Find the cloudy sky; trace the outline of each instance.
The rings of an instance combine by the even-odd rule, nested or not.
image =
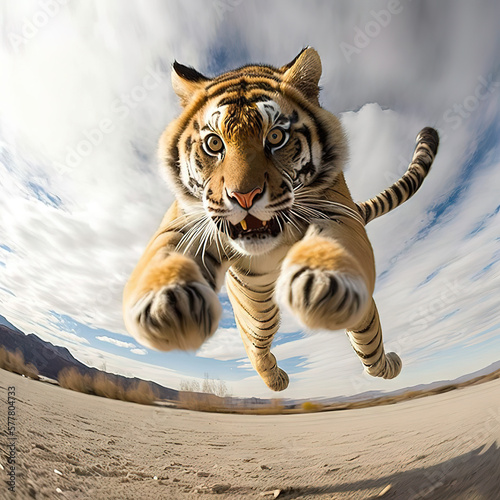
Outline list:
[[[145,2],[51,0],[18,2],[11,0],[0,5],[1,36],[0,63],[0,313],[25,332],[35,332],[47,341],[66,346],[81,361],[113,372],[147,378],[177,389],[182,380],[201,379],[205,374],[225,380],[234,396],[273,396],[249,365],[225,293],[220,294],[225,313],[217,334],[196,353],[160,353],[139,345],[124,329],[121,314],[121,294],[124,283],[173,198],[161,179],[156,161],[156,144],[163,129],[180,109],[170,84],[170,65],[175,59],[211,76],[250,61],[281,65],[291,60],[305,45],[315,46],[323,60],[321,105],[340,116],[349,136],[351,156],[346,174],[354,199],[362,202],[385,188],[403,173],[413,150],[415,136],[424,125],[437,127],[443,139],[431,174],[415,198],[391,214],[366,226],[376,254],[378,280],[375,295],[383,324],[386,347],[401,354],[404,370],[393,382],[366,377],[343,332],[304,332],[292,318],[285,316],[273,350],[283,368],[291,374],[291,387],[279,395],[286,397],[315,397],[353,394],[369,390],[388,390],[464,375],[500,358],[500,148],[498,139],[500,132],[500,4],[496,1],[335,1],[149,0]]]

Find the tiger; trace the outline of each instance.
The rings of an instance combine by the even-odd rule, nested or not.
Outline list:
[[[124,325],[140,344],[163,351],[196,350],[215,333],[223,310],[217,295],[224,284],[234,313],[234,318],[250,362],[270,390],[282,391],[290,385],[287,373],[279,367],[270,347],[280,324],[280,308],[287,310],[308,330],[345,330],[354,350],[369,375],[391,380],[401,372],[402,362],[396,352],[385,353],[379,317],[373,295],[376,275],[373,250],[364,225],[402,204],[419,189],[434,160],[439,142],[437,131],[427,126],[418,134],[413,157],[405,174],[388,189],[366,202],[354,203],[342,172],[348,159],[347,137],[338,118],[319,104],[319,84],[322,68],[320,56],[313,47],[306,47],[289,63],[280,67],[253,63],[211,78],[175,61],[172,67],[172,85],[183,109],[161,134],[158,151],[161,169],[175,198],[125,286],[123,300]]]

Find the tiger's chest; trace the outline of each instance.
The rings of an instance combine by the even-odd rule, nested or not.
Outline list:
[[[244,282],[258,282],[262,284],[271,283],[277,280],[280,273],[282,263],[293,244],[304,236],[302,234],[290,234],[286,239],[282,245],[263,255],[257,257],[253,256],[241,256],[234,260],[228,263],[230,270],[238,274]]]

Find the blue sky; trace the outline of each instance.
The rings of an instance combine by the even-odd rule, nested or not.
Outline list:
[[[291,60],[305,45],[315,46],[323,60],[321,103],[340,117],[350,140],[350,159],[345,175],[355,200],[366,200],[385,188],[404,172],[418,132],[424,125],[436,126],[442,137],[439,155],[420,192],[402,207],[366,227],[375,251],[378,277],[375,296],[380,312],[387,350],[395,350],[403,358],[404,370],[396,380],[386,381],[366,377],[343,332],[306,332],[286,313],[272,350],[291,377],[290,388],[279,394],[285,397],[315,397],[353,394],[367,390],[387,390],[464,375],[500,359],[500,327],[498,291],[500,287],[500,146],[500,36],[497,29],[500,7],[496,1],[391,2],[252,1],[131,1],[124,4],[114,0],[59,3],[49,11],[36,1],[6,2],[0,8],[2,25],[0,100],[0,313],[25,332],[34,332],[57,345],[64,345],[81,361],[113,372],[143,377],[178,389],[181,380],[202,379],[205,374],[225,380],[234,396],[274,396],[251,369],[235,326],[225,290],[220,294],[225,312],[218,331],[197,353],[161,353],[142,346],[126,333],[121,316],[121,295],[124,283],[173,198],[163,182],[155,160],[157,138],[180,109],[170,84],[170,66],[174,59],[212,75],[253,61],[281,65]]]

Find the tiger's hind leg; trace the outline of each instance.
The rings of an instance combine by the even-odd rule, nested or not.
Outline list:
[[[240,274],[234,267],[227,272],[226,283],[229,298],[233,307],[236,323],[241,336],[249,359],[254,368],[269,388],[274,391],[281,391],[287,388],[289,381],[288,375],[277,366],[276,358],[270,351],[273,338],[279,327],[280,317],[280,311],[273,298],[275,281],[275,277],[266,275],[265,284],[259,283],[263,281],[263,277],[254,277]]]
[[[353,217],[344,216],[327,220],[312,221],[304,237],[292,246],[283,262],[281,273],[276,287],[279,300],[306,326],[313,329],[340,330],[346,329],[354,349],[365,365],[369,374],[386,378],[392,378],[398,375],[401,369],[401,361],[393,352],[385,356],[379,319],[372,296],[375,283],[375,266],[372,248],[363,225]],[[333,201],[343,201],[347,207],[353,208],[343,177],[339,176]]]
[[[361,321],[346,331],[354,350],[363,364],[367,373],[372,376],[387,379],[395,378],[400,373],[402,366],[401,360],[397,354],[393,352],[385,354],[383,343],[381,326],[375,302],[372,298],[371,307]]]

